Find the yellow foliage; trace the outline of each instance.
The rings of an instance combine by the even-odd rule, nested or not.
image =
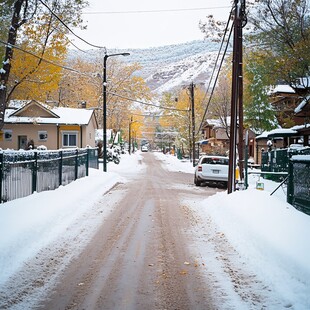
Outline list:
[[[191,99],[189,89],[181,89],[177,95],[166,93],[163,97],[161,101],[161,105],[172,109],[164,110],[160,118],[160,124],[163,131],[167,131],[178,132],[178,136],[176,142],[178,146],[186,144],[188,148],[191,139],[190,137],[193,126],[192,122]],[[205,107],[205,90],[200,87],[197,84],[194,88],[195,130],[195,134],[197,139],[199,137],[199,133],[197,133],[199,127],[204,113]]]
[[[22,31],[23,35],[19,42],[20,50],[14,50],[14,56],[12,60],[12,68],[11,68],[8,92],[9,99],[35,99],[43,101],[49,99],[49,93],[57,89],[61,76],[62,69],[44,61],[44,59],[61,65],[66,55],[66,48],[67,42],[63,32],[54,33],[57,26],[49,14],[42,14],[42,16],[38,17],[30,24],[24,24]]]

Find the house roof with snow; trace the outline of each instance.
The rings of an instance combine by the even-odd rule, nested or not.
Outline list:
[[[217,119],[207,119],[204,124],[204,126],[213,126],[215,128],[222,128],[226,127],[224,125],[224,120],[223,120],[219,118]],[[226,118],[227,126],[231,125],[230,124],[230,117],[228,117]]]
[[[298,131],[299,131],[307,126],[306,125],[300,126],[295,126],[291,128],[280,128],[274,129],[270,131],[264,131],[260,136],[259,134],[256,138],[256,140],[268,139],[275,138],[282,138],[287,137],[294,136],[298,135]]]
[[[73,125],[86,125],[89,123],[94,112],[93,110],[78,108],[54,107],[49,106],[34,100],[26,101],[14,100],[16,101],[11,101],[6,109],[5,114],[4,122],[7,123],[38,124]]]
[[[292,87],[288,85],[287,85],[282,84],[278,85],[270,87],[270,90],[268,91],[268,95],[272,95],[278,93],[283,93],[294,94],[295,92],[295,91]]]
[[[268,132],[268,138],[277,137],[284,137],[293,136],[297,134],[298,133],[297,131],[290,128],[277,128],[279,129],[274,129]]]

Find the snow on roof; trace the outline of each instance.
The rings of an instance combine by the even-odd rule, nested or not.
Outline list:
[[[282,85],[271,86],[269,92],[268,90],[268,95],[271,95],[275,93],[295,93],[294,89],[290,86],[288,85],[284,85],[280,84]]]
[[[297,128],[279,128],[269,131],[265,131],[261,134],[259,135],[255,138],[256,140],[263,139],[267,139],[271,137],[282,137],[290,135],[294,135],[297,134]]]
[[[301,101],[301,103],[295,108],[294,112],[297,113],[301,112],[306,105],[308,104],[310,97],[310,96],[306,96],[308,97],[305,97],[305,99]]]
[[[310,162],[310,155],[293,155],[292,157],[292,161],[293,160],[305,161]]]
[[[31,100],[10,100],[8,104],[8,108],[17,109],[19,109],[23,107],[27,104],[31,102]]]
[[[297,131],[302,129],[309,128],[310,128],[310,123],[305,123],[307,124],[300,125],[296,125],[290,128],[293,130],[297,130]]]
[[[195,143],[197,144],[208,144],[209,142],[209,140],[207,139],[202,139],[204,140],[200,140]]]
[[[277,128],[279,129],[274,129],[270,131],[269,130],[268,137],[277,136],[279,137],[284,136],[292,135],[297,134],[297,131],[290,128]]]
[[[268,131],[264,131],[264,132],[256,137],[256,140],[263,139],[267,139],[268,137],[269,132]]]
[[[15,101],[9,104],[9,108],[6,109],[5,114],[5,120],[4,118],[5,123],[25,123],[48,124],[65,124],[84,125],[88,124],[93,113],[93,110],[84,109],[80,108],[73,108],[59,107],[49,108],[52,113],[56,114],[60,118],[50,117],[30,117],[14,116],[11,114],[16,113],[16,108],[22,109],[24,106],[31,101]]]
[[[211,126],[223,128],[224,127],[224,123],[220,118],[218,119],[207,119],[206,121],[208,125],[213,125]],[[230,117],[227,117],[227,124],[229,127],[230,123]]]
[[[93,113],[93,110],[78,108],[72,108],[56,107],[51,110],[60,117],[61,122],[69,124],[69,123],[85,125],[88,124]],[[59,119],[58,122],[59,124]]]
[[[216,126],[220,126],[222,124],[220,119],[207,119],[207,123],[210,125]]]

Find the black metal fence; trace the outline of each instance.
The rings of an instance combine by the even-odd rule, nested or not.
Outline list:
[[[280,173],[288,173],[289,169],[289,161],[292,156],[297,155],[303,155],[310,154],[310,148],[306,148],[296,149],[291,148],[287,149],[277,149],[269,151],[263,152],[262,155],[261,171],[266,173],[264,177],[268,179],[271,179],[275,181],[280,181],[283,179],[283,175]],[[270,173],[269,175],[267,172],[273,172],[274,174]]]
[[[66,185],[75,180],[83,177],[88,176],[89,168],[93,168],[98,169],[98,148],[87,148],[83,149],[76,149],[53,151],[0,151],[0,203],[27,196],[35,192],[57,189],[60,185]]]
[[[287,202],[293,205],[297,209],[309,215],[310,215],[310,161],[309,157],[303,156],[297,156],[292,158],[289,162],[289,174],[287,192]]]

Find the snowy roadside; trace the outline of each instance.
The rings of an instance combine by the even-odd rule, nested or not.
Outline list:
[[[190,245],[193,256],[198,257],[206,277],[212,277],[222,303],[227,309],[260,309],[263,304],[269,309],[288,308],[302,310],[310,309],[310,246],[308,239],[310,232],[310,217],[296,210],[285,202],[285,190],[281,188],[271,197],[270,194],[279,184],[263,179],[265,191],[255,190],[255,184],[258,179],[258,175],[251,175],[250,180],[250,190],[236,192],[230,195],[222,192],[201,201],[194,201],[188,197],[184,197],[184,203],[194,216],[193,235],[195,243]],[[128,182],[143,173],[144,167],[140,151],[130,155],[122,155],[121,165],[108,164],[108,173],[104,173],[100,170],[91,170],[89,178],[80,179],[54,191],[38,193],[22,199],[18,199],[1,205],[0,212],[0,299],[10,298],[9,290],[19,290],[21,294],[27,294],[24,283],[29,282],[29,273],[24,275],[25,279],[13,277],[18,270],[18,276],[24,276],[20,269],[27,261],[27,268],[31,267],[34,286],[28,289],[45,291],[44,275],[39,272],[48,273],[50,279],[56,279],[61,269],[60,260],[69,263],[73,256],[78,254],[100,225],[113,210],[115,204],[113,200],[120,198],[119,193],[113,196],[107,195],[102,199],[103,195],[119,182]],[[193,173],[194,169],[189,161],[180,161],[174,156],[154,152],[156,157],[167,170]],[[51,261],[46,262],[46,257],[52,257]],[[36,301],[29,300],[27,306]],[[11,275],[11,280],[6,282]]]
[[[310,216],[298,211],[286,202],[286,189],[281,187],[270,197],[270,193],[280,184],[269,180],[263,179],[253,173],[249,178],[249,189],[245,191],[238,191],[229,195],[225,192],[220,192],[200,202],[185,199],[184,203],[193,211],[200,229],[196,228],[194,232],[196,243],[191,249],[195,256],[199,257],[207,266],[205,273],[206,277],[213,275],[220,291],[230,292],[226,298],[222,297],[226,302],[227,309],[235,308],[242,309],[259,309],[264,303],[270,309],[286,308],[297,309],[310,309],[310,244],[308,240],[310,233]],[[175,157],[158,153],[157,157],[165,163],[168,170],[172,170],[188,172],[189,164],[185,167]],[[245,279],[235,260],[243,263],[243,269],[247,269],[250,278]],[[256,181],[264,182],[264,191],[256,190]],[[212,257],[211,253],[215,254],[216,258],[206,261],[206,257]],[[268,292],[260,295],[256,293],[264,290]],[[220,248],[225,245],[225,249]]]
[[[4,203],[0,207],[0,289],[10,276],[11,276],[27,261],[35,257],[43,248],[47,248],[52,242],[55,247],[57,243],[65,243],[63,236],[72,243],[77,234],[77,229],[68,229],[72,226],[79,227],[80,231],[84,230],[83,237],[87,239],[96,231],[96,228],[109,213],[111,209],[96,205],[103,195],[119,182],[127,182],[131,175],[134,177],[145,168],[143,164],[139,163],[140,158],[139,154],[130,156],[123,154],[122,163],[118,166],[113,163],[108,164],[108,173],[105,173],[100,170],[90,169],[89,177],[79,179],[65,186],[62,186],[55,190],[36,193],[30,196]],[[116,172],[125,167],[126,167],[126,178],[122,177]],[[105,196],[105,201],[108,206],[109,198]],[[76,246],[75,251],[80,251],[79,246]]]

